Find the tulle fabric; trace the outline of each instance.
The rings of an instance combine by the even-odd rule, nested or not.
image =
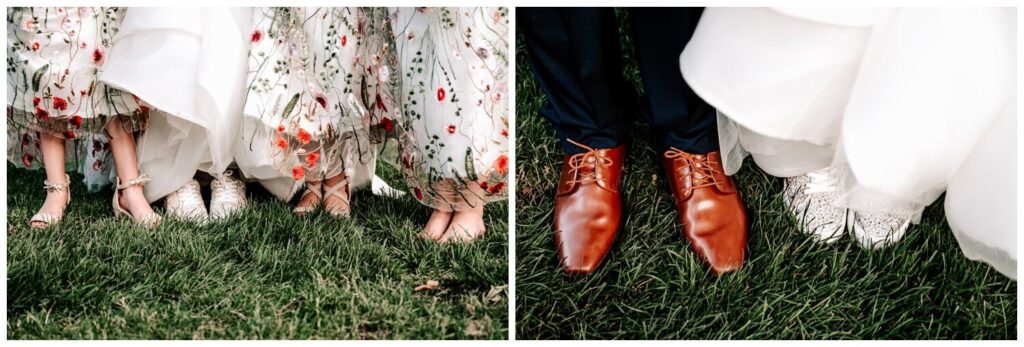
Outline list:
[[[241,134],[241,152],[236,158],[238,165],[246,176],[257,180],[272,193],[282,199],[288,199],[307,181],[318,181],[344,172],[352,184],[358,185],[372,177],[376,160],[376,149],[372,144],[381,141],[378,137],[371,138],[382,116],[383,106],[392,103],[394,58],[385,26],[387,17],[385,8],[253,8],[253,26],[247,35],[251,46],[248,61],[249,69]]]
[[[247,8],[159,8],[135,7],[129,9],[114,42],[111,57],[101,78],[105,83],[133,93],[153,107],[148,130],[138,141],[140,171],[154,179],[143,188],[149,202],[156,201],[189,182],[199,170],[215,175],[224,172],[233,161],[241,123],[241,115],[252,12]]]
[[[794,176],[832,165],[846,169],[844,206],[863,211],[903,214],[914,220],[949,187],[946,203],[950,223],[966,255],[993,265],[999,271],[1015,279],[1016,232],[1015,199],[991,195],[1015,186],[999,163],[1015,167],[1015,144],[1015,133],[992,131],[1003,116],[1016,113],[1015,96],[1016,56],[1015,15],[1012,9],[988,8],[918,8],[802,11],[762,9],[714,9],[707,9],[680,62],[683,75],[694,91],[720,111],[720,135],[727,173],[736,173],[748,152],[767,173],[779,176]],[[1003,208],[983,208],[997,202]],[[985,181],[985,186],[971,186]]]
[[[391,24],[396,44],[402,81],[400,105],[402,113],[398,134],[401,147],[400,166],[414,197],[426,206],[445,211],[466,210],[507,197],[508,160],[508,79],[507,70],[509,54],[507,9],[479,7],[446,8],[392,8]]]

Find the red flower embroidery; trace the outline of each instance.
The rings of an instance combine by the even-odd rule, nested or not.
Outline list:
[[[80,45],[81,48],[83,49],[87,48],[87,43],[83,42]]]
[[[495,169],[501,174],[503,174],[503,175],[507,173],[508,161],[508,157],[505,155],[501,155],[495,160],[494,165]]]
[[[57,97],[53,97],[53,108],[62,111],[67,109],[67,102],[63,98]]]
[[[384,129],[386,132],[390,132],[393,130],[394,126],[393,122],[388,118],[387,117],[383,117],[380,122],[380,124]]]
[[[306,162],[307,166],[311,167],[315,166],[320,156],[319,152],[314,151],[314,152],[309,153],[306,158]]]
[[[414,190],[415,196],[417,200],[423,200],[423,196],[422,191],[418,188],[414,188]]]
[[[304,177],[305,173],[303,168],[300,164],[300,166],[295,166],[292,170],[292,178],[297,181],[302,180]]]
[[[41,47],[41,45],[39,41],[33,41],[31,45],[31,49],[34,51],[39,51]]]
[[[341,40],[341,46],[343,47],[347,45],[347,37],[346,35],[342,35]]]
[[[35,114],[36,118],[45,120],[46,119],[47,119],[49,115],[47,111],[44,109],[37,106],[35,109]]]
[[[82,123],[83,119],[80,115],[73,115],[73,116],[69,118],[69,124],[74,125],[77,129],[81,128]]]
[[[98,47],[94,50],[92,58],[93,58],[93,63],[98,65],[102,64],[104,57],[104,53],[102,49]]]
[[[38,107],[39,103],[41,102],[41,98],[37,96],[36,95],[33,99],[33,105],[34,107]]]
[[[275,146],[280,149],[283,150],[287,150],[288,146],[288,145],[287,141],[282,137],[280,136],[276,138],[275,142]]]
[[[76,137],[75,133],[71,130],[67,130],[66,132],[65,130],[64,136],[68,139],[73,139]]]
[[[254,43],[258,43],[262,38],[262,32],[259,30],[255,30],[251,35],[251,42]]]
[[[31,154],[27,153],[25,153],[22,158],[22,161],[23,165],[27,167],[32,165],[34,158]]]
[[[499,182],[499,183],[492,186],[488,189],[488,193],[493,194],[499,193],[503,189],[505,185],[504,182]]]
[[[501,131],[501,135],[507,138],[509,135],[508,129],[506,128]]]
[[[86,97],[87,91],[85,89],[81,89],[83,90],[80,90],[80,95],[84,97],[85,95]]]
[[[446,93],[444,89],[442,88],[438,88],[437,91],[437,97],[438,101],[442,101],[445,99]]]
[[[297,135],[297,139],[304,144],[308,144],[311,140],[311,134],[304,130],[304,129],[300,128],[298,131]]]
[[[450,124],[447,128],[447,132],[450,134],[454,134],[456,131],[456,127],[454,124]]]
[[[376,103],[375,101],[376,107],[380,110],[387,111],[380,94],[377,94],[376,97]]]
[[[284,125],[282,124],[280,124],[276,129],[278,133],[283,133],[286,129]]]
[[[325,109],[326,109],[327,105],[327,101],[326,97],[322,94],[318,93],[315,97],[315,101],[319,104]]]
[[[479,187],[484,190],[486,190],[488,189],[488,185],[487,181],[482,181],[484,182],[480,182]]]

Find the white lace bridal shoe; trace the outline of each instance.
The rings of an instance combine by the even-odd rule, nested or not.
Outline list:
[[[210,217],[214,219],[222,219],[228,217],[244,208],[247,204],[245,193],[245,184],[240,180],[232,176],[233,170],[228,170],[223,173],[215,176],[214,180],[211,183],[212,194],[210,208]]]
[[[832,243],[840,239],[845,232],[847,220],[847,209],[835,205],[836,200],[840,197],[839,184],[839,173],[837,169],[830,167],[811,172],[801,176],[789,177],[784,180],[783,199],[784,203],[797,219],[801,226],[801,230],[818,241]]]
[[[168,195],[165,200],[166,213],[169,217],[201,223],[205,223],[208,218],[208,214],[202,198],[198,181],[194,179],[188,183]]]

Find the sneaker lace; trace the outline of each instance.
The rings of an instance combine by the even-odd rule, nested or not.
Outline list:
[[[214,175],[215,180],[213,182],[217,187],[219,189],[213,189],[214,200],[224,203],[233,204],[238,204],[239,202],[237,197],[240,196],[241,182],[234,179],[230,176],[233,174],[233,170],[228,170],[220,174]]]
[[[813,171],[807,174],[810,180],[803,191],[807,194],[832,192],[835,191],[839,180],[838,175],[835,168],[830,167],[824,169]]]
[[[179,205],[184,206],[192,206],[199,205],[203,204],[198,185],[197,184],[189,183],[182,187],[182,188],[177,195],[179,200]]]
[[[576,154],[570,157],[568,164],[572,174],[576,178],[566,182],[571,184],[593,182],[602,179],[598,174],[598,167],[607,167],[613,164],[613,160],[603,155],[597,150],[567,138],[567,141],[579,147],[586,149],[586,152]],[[587,167],[591,170],[582,170]]]

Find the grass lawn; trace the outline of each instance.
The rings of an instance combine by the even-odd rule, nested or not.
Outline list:
[[[795,220],[784,209],[780,196],[782,181],[765,174],[749,161],[735,179],[746,202],[750,223],[747,264],[740,272],[717,278],[707,273],[681,234],[669,188],[648,138],[646,125],[638,124],[632,135],[622,186],[631,209],[618,243],[598,271],[586,277],[564,275],[558,265],[551,228],[554,192],[563,156],[550,124],[537,114],[545,98],[528,67],[520,35],[517,53],[517,156],[516,295],[517,339],[1017,339],[1017,284],[987,266],[964,258],[946,223],[941,202],[927,208],[920,225],[913,226],[904,240],[886,250],[862,251],[851,238],[832,245],[819,245],[797,231]],[[641,90],[636,64],[627,63],[625,74]],[[628,35],[623,37],[627,61],[632,61],[632,47]]]
[[[416,237],[431,212],[407,195],[398,199],[374,196],[365,190],[354,194],[352,220],[338,221],[321,212],[308,218],[292,217],[289,206],[250,183],[251,206],[241,215],[229,220],[201,227],[184,222],[168,221],[152,233],[114,217],[110,204],[111,190],[86,195],[80,176],[72,175],[72,201],[61,225],[47,230],[28,230],[26,221],[43,202],[43,172],[17,169],[8,164],[8,227],[7,326],[9,339],[446,339],[461,338],[506,339],[508,335],[508,276],[507,203],[487,204],[486,215],[487,237],[470,245],[438,245]],[[390,182],[400,182],[396,171],[384,166],[379,173]],[[438,290],[413,291],[428,280],[440,281]]]

